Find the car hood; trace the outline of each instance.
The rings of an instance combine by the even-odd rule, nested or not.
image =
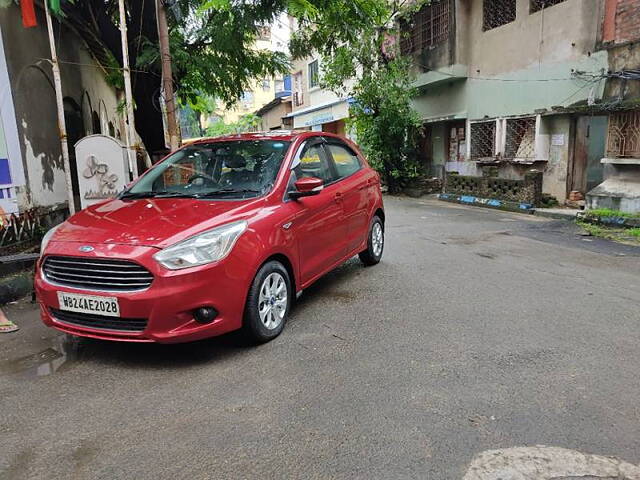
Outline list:
[[[50,241],[65,242],[136,245],[163,248],[198,233],[223,224],[248,218],[264,203],[264,199],[253,199],[238,201],[214,201],[178,198],[174,199],[164,199],[112,200],[91,206],[74,215],[60,226]]]

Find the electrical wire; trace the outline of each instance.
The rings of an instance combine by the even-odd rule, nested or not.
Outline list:
[[[125,70],[121,67],[116,67],[100,65],[77,62],[58,60],[58,64],[65,64],[79,66],[89,67],[101,69],[116,70],[122,71]],[[154,72],[145,70],[134,69],[130,69],[131,72],[147,74],[151,74],[160,77],[160,75]],[[51,61],[44,58],[40,58],[37,60],[46,61]]]
[[[515,82],[541,82],[564,81],[574,80],[580,76],[585,76],[599,79],[604,78],[602,74],[596,74],[584,72],[576,72],[570,77],[535,79],[519,79],[509,78],[491,77],[471,76],[463,77],[467,79],[486,81]],[[427,66],[418,63],[417,66],[427,69],[429,71],[454,78],[461,78],[460,76],[446,72],[431,69]]]

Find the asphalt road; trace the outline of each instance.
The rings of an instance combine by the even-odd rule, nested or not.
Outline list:
[[[543,476],[490,476],[491,467],[484,451],[503,448],[502,461],[533,465],[543,454],[511,447],[553,446],[548,455],[574,455],[567,461],[609,462],[583,453],[625,459],[629,480],[640,458],[640,249],[581,236],[567,223],[428,200],[387,198],[387,244],[382,264],[366,269],[355,259],[330,274],[302,295],[282,336],[267,345],[250,348],[236,334],[194,344],[171,346],[124,344],[84,340],[72,342],[40,324],[34,306],[23,301],[5,310],[23,329],[0,337],[0,479],[192,479],[351,478],[374,479],[551,478]]]

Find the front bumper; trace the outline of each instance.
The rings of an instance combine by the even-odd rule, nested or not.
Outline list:
[[[253,276],[241,254],[231,254],[221,262],[177,271],[170,271],[157,264],[151,256],[158,251],[157,248],[126,245],[110,245],[82,243],[94,247],[94,251],[85,254],[78,250],[79,243],[50,242],[44,256],[53,255],[94,258],[108,258],[134,261],[143,266],[153,274],[154,280],[148,288],[140,291],[118,292],[87,290],[51,284],[43,276],[41,270],[42,259],[38,262],[35,283],[35,287],[43,322],[47,325],[73,335],[119,341],[172,343],[193,341],[222,334],[241,327],[246,295]],[[60,309],[57,291],[98,296],[118,297],[121,318],[147,319],[146,328],[140,332],[130,332],[111,329],[86,327],[61,321],[52,314],[51,309]],[[213,306],[219,313],[211,323],[201,324],[195,321],[192,312],[202,306]]]

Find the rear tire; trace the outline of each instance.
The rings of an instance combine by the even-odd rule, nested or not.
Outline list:
[[[285,267],[279,261],[269,261],[260,268],[251,285],[247,299],[244,316],[244,330],[248,337],[256,343],[265,343],[277,337],[284,328],[292,302],[292,289],[290,277]]]
[[[378,264],[381,260],[384,248],[384,225],[381,219],[377,215],[373,217],[369,230],[367,242],[367,248],[363,251],[359,253],[359,258],[365,266],[370,266]]]

